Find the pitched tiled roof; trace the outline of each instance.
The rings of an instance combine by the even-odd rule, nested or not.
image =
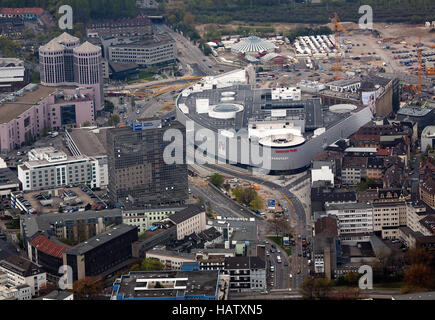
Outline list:
[[[67,250],[69,249],[65,247],[55,243],[51,241],[43,235],[39,235],[32,241],[32,245],[34,245],[38,250],[55,257],[62,258],[62,253]]]
[[[45,11],[41,8],[0,8],[0,13],[3,14],[15,14],[13,15],[20,14],[29,14],[34,13],[38,16],[42,15],[44,12]]]

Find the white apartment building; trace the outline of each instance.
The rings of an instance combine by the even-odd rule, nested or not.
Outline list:
[[[187,235],[194,233],[199,233],[206,230],[206,221],[205,208],[200,205],[192,205],[170,216],[168,219],[176,225],[177,235],[177,240],[181,240]]]
[[[138,233],[142,233],[152,226],[153,223],[158,222],[165,219],[169,217],[173,214],[184,209],[184,207],[172,208],[168,208],[165,207],[161,208],[149,208],[126,210],[122,210],[122,219],[124,224],[135,226],[138,228]]]
[[[38,295],[40,288],[46,285],[46,272],[42,270],[39,266],[29,260],[28,260],[16,255],[12,255],[5,259],[0,261],[0,272],[7,274],[6,282],[8,285],[18,287],[16,286],[26,285],[30,287],[32,295]]]
[[[32,296],[31,288],[27,285],[12,286],[7,284],[3,285],[0,285],[0,300],[31,300]]]
[[[31,150],[28,154],[30,160],[18,166],[18,178],[21,183],[24,191],[31,190],[39,190],[59,187],[71,184],[84,184],[88,185],[92,188],[99,188],[107,184],[105,180],[104,169],[101,169],[101,162],[93,157],[82,156],[69,156],[64,152],[51,147],[41,148]]]
[[[407,224],[406,224],[412,231],[416,232],[420,232],[422,235],[427,236],[432,236],[431,232],[423,225],[419,222],[423,219],[429,215],[426,212],[426,207],[422,205],[414,205],[410,203],[410,204],[407,205]]]
[[[396,202],[353,203],[349,203],[326,205],[326,213],[329,215],[335,215],[338,220],[338,227],[341,241],[347,241],[354,242],[355,240],[362,241],[368,241],[368,234],[375,232],[380,232],[383,239],[399,239],[399,227],[408,225],[409,210],[405,201],[398,201]]]
[[[369,241],[370,234],[373,234],[373,207],[371,204],[359,203],[344,203],[340,204],[326,205],[326,213],[329,215],[333,215],[337,217],[337,221],[340,238],[344,243],[350,243],[360,241]]]

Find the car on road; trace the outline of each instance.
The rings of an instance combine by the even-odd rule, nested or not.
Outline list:
[[[286,266],[288,266],[288,262],[286,261],[284,261],[284,266],[288,267]]]
[[[292,278],[293,277],[292,274],[289,274],[289,277]]]
[[[270,256],[270,253],[266,251],[266,256]]]
[[[297,274],[300,274],[301,272],[301,270],[299,268],[297,271]]]
[[[281,253],[281,252],[278,248],[277,253]]]
[[[274,286],[274,282],[273,281],[269,283],[271,284],[269,285]]]

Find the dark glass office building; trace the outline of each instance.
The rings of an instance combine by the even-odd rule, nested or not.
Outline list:
[[[117,205],[121,204],[126,207],[147,207],[172,204],[183,204],[188,197],[188,185],[185,142],[186,138],[185,127],[177,121],[166,122],[159,119],[152,118],[133,123],[128,127],[124,127],[107,130],[107,142],[109,173],[109,180],[108,191],[112,205]],[[169,150],[173,146],[182,151],[170,154],[177,157],[175,163],[169,164],[164,161],[164,152],[167,145]],[[166,131],[175,128],[179,138],[172,141],[164,141],[163,137]]]

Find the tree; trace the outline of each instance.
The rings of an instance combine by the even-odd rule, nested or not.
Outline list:
[[[195,17],[189,12],[187,12],[184,16],[183,21],[184,25],[188,27],[194,27],[195,19]]]
[[[206,215],[208,216],[212,216],[213,214],[213,210],[211,204],[209,203],[206,208]]]
[[[357,286],[359,281],[360,275],[359,273],[355,272],[349,272],[344,275],[344,279],[347,285],[350,286]]]
[[[203,197],[199,196],[197,200],[197,204],[203,205],[204,203],[205,202]]]
[[[92,124],[88,121],[85,121],[82,125],[82,127],[88,127]]]
[[[422,248],[410,248],[406,253],[404,259],[406,265],[405,268],[404,277],[405,285],[402,291],[404,293],[408,292],[412,292],[430,289],[434,290],[435,286],[435,261],[432,255],[426,250]]]
[[[314,278],[310,276],[305,278],[300,287],[303,297],[308,300],[315,299],[327,299],[333,286],[333,281],[326,278]]]
[[[251,201],[249,205],[250,209],[254,210],[259,211],[262,209],[263,209],[263,203],[262,199],[258,196],[256,198]]]
[[[118,123],[119,125],[120,119],[119,115],[115,114],[114,114],[112,115],[111,116],[108,121],[108,125],[111,126],[116,126]]]
[[[75,299],[80,300],[91,300],[103,292],[103,284],[101,278],[95,277],[85,277],[85,278],[78,280],[73,283],[73,290]]]
[[[289,232],[290,228],[290,225],[288,221],[283,216],[279,216],[275,215],[272,221],[272,226],[273,226],[275,230],[275,234],[278,236],[279,235],[283,236],[284,234]]]
[[[315,294],[314,295],[315,289],[315,281],[313,277],[308,277],[303,280],[303,281],[300,288],[304,299],[307,300],[311,300],[314,298]]]
[[[85,211],[91,210],[92,209],[92,205],[93,204],[89,203],[85,206]]]
[[[426,289],[430,289],[434,287],[435,282],[433,277],[433,273],[430,266],[426,265],[419,263],[421,264],[413,264],[406,268],[404,276],[404,280],[406,284],[404,289],[410,291],[410,288],[420,289],[422,288]]]
[[[215,186],[219,188],[221,188],[225,180],[223,176],[218,173],[214,173],[210,178],[210,183],[211,183]]]
[[[142,262],[140,268],[141,271],[147,271],[164,270],[165,268],[164,264],[162,263],[158,260],[149,258],[145,258]]]
[[[329,294],[333,286],[333,281],[326,278],[316,278],[314,282],[314,293],[317,298],[321,299],[325,299],[329,298]]]
[[[239,203],[243,204],[248,205],[252,202],[251,201],[258,197],[257,192],[252,188],[236,188],[234,189],[233,190],[233,195]]]
[[[114,111],[114,107],[115,107],[113,103],[111,101],[105,100],[104,103],[104,111],[107,112],[112,113]]]

